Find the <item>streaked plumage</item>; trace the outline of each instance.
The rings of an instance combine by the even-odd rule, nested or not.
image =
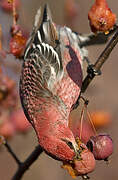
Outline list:
[[[78,147],[75,141],[73,134],[68,126],[68,119],[70,111],[72,106],[76,101],[80,93],[82,82],[82,61],[84,58],[83,48],[82,50],[79,45],[80,41],[79,36],[72,32],[69,28],[65,27],[56,26],[53,22],[51,18],[49,10],[46,5],[42,14],[41,9],[38,10],[35,20],[33,31],[30,37],[25,51],[22,71],[20,83],[20,95],[23,108],[28,120],[32,123],[38,137],[39,142],[46,152],[52,156],[62,160],[71,160],[77,155]],[[72,147],[68,146],[68,142],[72,142]]]

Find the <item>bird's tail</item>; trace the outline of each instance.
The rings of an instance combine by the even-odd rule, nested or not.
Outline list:
[[[53,23],[50,10],[47,4],[43,7],[45,8],[39,8],[35,17],[35,19],[33,29],[29,39],[27,43],[26,49],[25,52],[24,58],[27,58],[29,53],[28,53],[30,48],[31,51],[31,49],[36,46],[35,45],[39,44],[44,43],[48,44],[54,48],[57,44],[56,45],[58,38],[58,32],[57,32],[55,24]]]

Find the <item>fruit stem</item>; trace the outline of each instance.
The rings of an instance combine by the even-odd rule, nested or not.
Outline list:
[[[13,25],[14,25],[18,24],[16,22],[16,17],[17,13],[16,13],[15,0],[13,0],[12,6],[13,10]]]
[[[97,132],[94,125],[92,120],[91,115],[88,110],[86,107],[86,109],[87,115],[90,122],[94,131],[95,135],[97,135]]]
[[[82,109],[80,119],[80,141],[82,136],[82,131],[83,119],[85,107],[85,105]]]
[[[95,4],[96,3],[97,5],[101,5],[104,6],[102,5],[107,6],[107,4],[106,0],[96,0]]]
[[[91,116],[87,108],[89,102],[89,100],[84,98],[83,96],[80,96],[81,99],[84,101],[84,108],[83,109],[85,108],[87,114],[88,119],[91,125],[92,125],[92,128],[93,128],[94,132],[97,135],[97,132],[93,123]],[[80,133],[82,131],[82,125],[81,124],[82,124],[82,120],[84,120],[82,119],[81,121],[81,124],[80,124]],[[83,112],[83,113],[85,113]],[[84,110],[83,111],[84,111]],[[82,116],[82,115],[81,116]],[[83,117],[82,117],[83,118]],[[80,138],[81,139],[81,138]]]

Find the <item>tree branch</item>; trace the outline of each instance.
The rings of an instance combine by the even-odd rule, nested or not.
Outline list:
[[[114,35],[106,47],[97,60],[95,64],[90,67],[89,65],[87,72],[88,73],[84,80],[82,84],[81,92],[84,93],[88,87],[90,83],[96,75],[98,75],[99,72],[101,68],[105,62],[108,58],[113,49],[116,45],[118,42],[118,27]]]
[[[25,171],[29,169],[29,168],[33,163],[36,159],[37,161],[37,159],[42,152],[43,152],[43,150],[39,144],[35,149],[24,162],[19,165],[17,170],[15,174],[12,178],[12,180],[20,180],[23,175],[24,175]]]
[[[79,100],[81,96],[81,93],[84,93],[88,87],[89,85],[96,75],[100,75],[101,73],[101,71],[100,70],[103,65],[108,58],[113,49],[116,45],[118,42],[118,26],[115,26],[116,31],[115,33],[111,39],[106,47],[98,58],[94,65],[92,64],[88,65],[87,71],[87,75],[83,81],[82,84],[81,92],[79,97],[78,98],[76,102],[72,107],[72,110],[76,109],[79,105]]]
[[[10,153],[13,158],[19,166],[21,165],[21,161],[18,159],[16,155],[13,151],[10,146],[5,139],[4,145],[9,153]]]

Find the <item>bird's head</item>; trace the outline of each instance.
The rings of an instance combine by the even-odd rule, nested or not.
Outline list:
[[[74,136],[72,132],[68,126],[68,116],[61,103],[61,106],[58,105],[60,104],[54,104],[52,103],[52,99],[50,99],[50,101],[45,104],[45,102],[42,106],[41,110],[37,111],[37,112],[35,115],[35,119],[34,128],[36,132],[39,142],[39,143],[47,153],[55,158],[60,160],[65,161],[73,160],[74,157],[79,155],[79,148]]]

